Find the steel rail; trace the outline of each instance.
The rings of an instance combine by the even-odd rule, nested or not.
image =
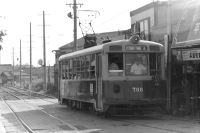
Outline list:
[[[145,123],[140,123],[134,122],[127,120],[117,120],[113,119],[116,121],[121,122],[127,122],[125,123],[132,125],[130,124],[137,125],[142,127],[146,127],[159,130],[166,131],[172,133],[186,133],[188,132],[184,132],[179,130],[166,128],[157,126],[149,125]]]
[[[61,122],[66,125],[72,129],[76,131],[78,131],[78,128],[62,120],[58,118],[43,110],[39,108],[37,109],[39,110],[51,117]],[[34,107],[36,106],[32,105],[26,101],[26,100],[15,95],[10,93],[11,92],[9,92],[5,90],[4,89],[5,92],[13,96],[14,97],[19,98],[17,99],[22,100],[26,103],[27,103],[28,106]]]
[[[22,89],[22,88],[10,86],[6,86],[9,88],[12,88],[10,87],[18,89],[25,91],[34,93],[40,95],[54,99],[56,99],[56,97],[51,96],[39,93],[34,91]]]
[[[35,97],[36,97],[44,101],[50,102],[55,104],[56,103],[58,102],[54,102],[40,98],[39,96],[35,96],[21,92],[20,92],[16,90],[18,88],[14,89],[13,88],[12,86],[12,88],[8,87],[7,88],[11,89],[17,92],[28,96]],[[30,91],[30,93],[34,93],[38,95],[44,96],[45,97],[49,97],[53,99],[55,99],[55,97],[51,97],[47,95],[42,94],[28,90],[28,91],[21,89],[19,89],[29,93]]]
[[[12,112],[16,119],[20,122],[24,129],[30,133],[34,133],[34,131],[21,119],[14,110],[6,101],[6,100],[3,99],[1,95],[0,97],[1,99]]]

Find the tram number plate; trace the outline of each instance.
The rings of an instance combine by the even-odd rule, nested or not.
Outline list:
[[[143,92],[143,88],[141,87],[132,87],[132,91],[135,93],[142,93]]]

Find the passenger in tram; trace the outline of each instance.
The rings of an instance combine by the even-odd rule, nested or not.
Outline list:
[[[109,70],[119,70],[119,69],[118,65],[114,62],[112,62],[109,66]]]
[[[146,74],[147,70],[147,69],[143,64],[141,60],[137,59],[136,59],[132,65],[130,71],[131,74],[139,75]]]

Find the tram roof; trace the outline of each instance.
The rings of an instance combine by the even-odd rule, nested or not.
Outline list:
[[[63,60],[63,59],[77,56],[84,55],[86,53],[95,53],[99,51],[99,52],[103,50],[103,48],[111,45],[126,45],[128,44],[133,45],[133,44],[130,39],[126,39],[128,40],[121,40],[110,42],[103,44],[102,44],[88,48],[73,52],[69,53],[66,54],[59,57],[59,60]],[[138,40],[140,41],[136,44],[141,44],[145,45],[146,44],[150,45],[154,45],[162,47],[164,46],[162,44],[150,41],[142,40]]]

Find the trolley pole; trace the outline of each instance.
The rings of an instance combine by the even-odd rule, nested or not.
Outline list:
[[[22,64],[21,57],[21,39],[20,41],[20,80],[19,78],[20,82],[20,89],[21,87],[21,62]]]
[[[73,3],[73,4],[65,4],[68,5],[71,7],[73,5],[73,10],[74,16],[73,20],[74,18],[74,44],[73,51],[76,51],[77,49],[77,5],[81,5],[80,6],[84,4],[77,4],[76,0],[74,0]]]
[[[29,86],[30,94],[31,96],[32,82],[32,41],[31,28],[31,21],[30,24],[30,81]]]
[[[43,64],[44,70],[44,89],[47,93],[47,87],[46,74],[46,46],[45,33],[45,13],[43,10],[43,54],[44,66]]]

